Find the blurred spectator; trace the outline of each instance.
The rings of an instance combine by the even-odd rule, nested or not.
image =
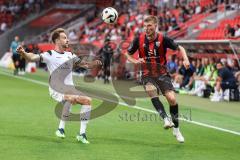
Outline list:
[[[201,62],[201,59],[199,59],[197,60],[196,69],[196,76],[203,76],[204,72],[204,66],[203,59]]]
[[[10,48],[10,52],[12,52],[12,58],[14,65],[15,69],[14,71],[14,75],[18,75],[19,70],[20,56],[17,52],[16,50],[20,44],[19,37],[17,36],[16,35],[14,39],[11,43]]]
[[[207,89],[212,88],[215,82],[215,81],[217,74],[216,70],[214,66],[214,60],[212,59],[205,58],[201,60],[203,61],[202,62],[201,66],[199,63],[201,62],[196,62],[198,63],[196,69],[197,67],[196,72],[197,70],[196,75],[195,73],[193,77],[194,85],[194,86],[189,94],[192,95],[196,95],[201,97],[204,96],[204,91]],[[210,93],[206,96],[206,97],[210,96]]]
[[[218,62],[216,66],[218,71],[218,75],[215,88],[215,92],[212,98],[211,97],[211,101],[221,101],[223,98],[223,92],[227,89],[237,89],[237,85],[236,80],[232,72],[220,62]]]
[[[113,65],[111,67],[112,74],[111,74],[113,79],[116,80],[118,79],[118,70],[120,65],[119,65],[121,61],[120,62],[121,55],[121,51],[122,50],[118,49],[117,50],[113,55]]]
[[[21,56],[20,55],[19,62],[19,75],[25,75],[26,62],[25,58],[24,58]],[[26,47],[26,45],[23,45],[24,42],[22,42],[21,46],[22,44],[25,49]]]
[[[235,77],[237,82],[238,88],[239,91],[240,89],[240,71],[239,71],[235,73]]]
[[[185,86],[186,91],[187,90],[191,90],[193,86],[194,78],[195,73],[196,75],[197,65],[197,61],[195,59],[191,59],[190,68],[188,70],[188,74],[189,78],[186,85]]]
[[[56,1],[48,0],[49,1],[41,0],[11,0],[7,1],[5,0],[3,4],[0,7],[0,11],[1,17],[0,21],[6,19],[8,20],[6,21],[8,22],[1,23],[1,33],[6,30],[5,26],[9,27],[10,27],[15,23],[19,21],[23,21],[23,19],[29,16],[29,14],[35,13],[39,13],[39,12],[47,7],[49,7],[54,4],[56,3]],[[5,25],[4,23],[5,23],[7,24]]]
[[[103,48],[99,49],[101,50],[99,51],[101,56],[103,60],[103,72],[104,84],[109,83],[111,82],[109,82],[110,74],[110,69],[111,61],[113,53],[113,50],[110,45],[110,40],[108,36],[105,40],[105,42]]]
[[[201,7],[199,2],[198,1],[195,9],[195,14],[197,14],[201,13]]]
[[[233,27],[232,28],[230,24],[227,24],[225,30],[225,38],[233,38],[235,34],[235,29]]]
[[[234,37],[236,38],[240,38],[240,24],[237,24],[235,27],[235,33]]]
[[[78,36],[76,32],[76,30],[71,30],[69,33],[69,38],[70,42],[76,42],[78,40]]]
[[[6,31],[7,29],[7,23],[3,21],[1,24],[0,29],[0,31],[1,33]]]
[[[234,74],[238,71],[240,70],[239,63],[238,65],[238,60],[229,58],[227,60],[226,67]]]
[[[182,85],[183,78],[184,68],[183,64],[183,60],[181,59],[179,59],[178,62],[177,67],[178,65],[177,72],[174,77],[174,81],[173,84],[174,88],[179,89],[180,89],[181,83]],[[176,61],[175,62],[176,64]]]
[[[167,63],[167,67],[170,74],[173,74],[177,72],[178,67],[175,61],[176,57],[176,55],[171,55],[173,56],[169,56],[169,61]]]
[[[191,63],[190,64],[190,68],[188,69],[187,70],[184,66],[182,70],[183,79],[182,84],[181,83],[180,88],[184,88],[188,90],[189,90],[189,83],[191,79],[191,78],[195,72],[196,70],[196,64],[194,60],[190,60],[193,62]]]
[[[180,30],[180,28],[177,23],[176,21],[174,22],[171,23],[171,24],[173,28],[173,30]]]
[[[196,60],[192,61],[192,64],[195,68],[195,72],[194,72],[192,77],[190,78],[189,82],[186,87],[189,91],[190,89],[192,93],[190,94],[194,95],[194,90],[196,87],[197,89],[196,84],[194,88],[194,84],[196,83],[196,81],[197,78],[195,77],[199,77],[203,76],[204,72],[204,67],[202,63],[201,59],[198,59],[195,61]]]

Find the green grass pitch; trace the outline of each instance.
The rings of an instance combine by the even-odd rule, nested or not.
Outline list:
[[[180,122],[182,132],[185,138],[185,144],[179,144],[173,136],[171,130],[163,130],[162,123],[159,119],[153,121],[134,118],[131,121],[126,115],[135,115],[139,114],[146,116],[152,113],[128,107],[123,105],[119,105],[112,111],[105,115],[90,121],[87,130],[88,139],[92,144],[86,145],[78,143],[75,138],[76,135],[79,130],[79,122],[69,122],[66,126],[66,139],[59,139],[55,137],[55,132],[58,126],[59,121],[54,112],[56,102],[50,99],[47,86],[31,82],[25,79],[21,79],[11,76],[11,71],[0,68],[0,160],[36,160],[40,159],[49,160],[57,160],[61,159],[68,160],[118,160],[122,159],[135,160],[161,160],[165,159],[188,160],[201,160],[205,159],[224,160],[236,160],[240,159],[240,136],[233,134],[185,122]],[[180,112],[188,117],[190,109],[192,120],[230,130],[240,133],[240,103],[227,102],[213,103],[206,99],[184,95],[178,95],[177,98],[180,105]],[[48,82],[48,73],[41,70],[33,74],[28,74],[23,77],[46,83]],[[85,86],[91,88],[95,88],[104,92],[113,92],[112,85],[104,85],[100,80]],[[137,106],[147,109],[154,110],[149,99],[138,99]],[[102,102],[97,99],[93,99],[93,105],[96,106]],[[75,78],[79,86],[83,83],[82,78]],[[73,106],[74,113],[79,111],[80,106]],[[168,106],[165,100],[161,98],[164,103],[166,110],[168,110]]]

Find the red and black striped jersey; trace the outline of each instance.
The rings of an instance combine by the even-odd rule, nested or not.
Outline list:
[[[151,76],[156,77],[160,75],[165,74],[167,73],[167,69],[166,64],[167,63],[166,56],[167,48],[174,50],[178,50],[178,44],[177,44],[170,38],[166,36],[164,36],[160,33],[157,33],[157,35],[155,39],[151,41],[148,40],[145,34],[141,34],[137,37],[135,37],[128,49],[129,54],[131,55],[135,53],[138,49],[139,58],[143,58],[147,62],[141,65],[141,70],[143,74],[143,76]]]

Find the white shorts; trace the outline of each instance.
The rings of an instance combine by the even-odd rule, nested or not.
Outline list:
[[[85,94],[84,94],[79,91],[77,91],[77,93],[73,91],[70,90],[65,92],[66,93],[61,93],[56,91],[53,89],[49,87],[49,89],[50,97],[57,101],[57,102],[61,102],[64,101],[64,95],[68,94],[81,96],[85,96]]]
[[[58,102],[62,102],[64,99],[64,94],[60,93],[56,91],[51,88],[49,88],[50,97],[57,101]]]

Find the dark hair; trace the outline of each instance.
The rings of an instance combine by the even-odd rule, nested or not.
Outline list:
[[[54,30],[51,34],[51,39],[54,44],[57,38],[58,39],[60,37],[60,33],[65,33],[65,30],[62,28],[58,28]]]
[[[221,64],[219,65],[224,66],[224,64],[220,61],[219,61],[215,64]]]

